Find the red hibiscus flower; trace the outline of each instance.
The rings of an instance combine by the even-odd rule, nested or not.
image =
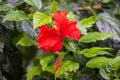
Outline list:
[[[57,11],[57,12],[52,15],[52,16],[54,20],[54,22],[55,28],[49,28],[49,27],[45,25],[40,27],[40,31],[39,31],[37,40],[36,40],[40,45],[36,47],[38,48],[42,48],[44,52],[49,51],[52,53],[58,51],[60,51],[62,47],[62,43],[61,40],[65,38],[73,38],[75,40],[79,40],[81,34],[79,30],[76,26],[77,22],[76,20],[72,21],[67,18],[66,15],[66,11]],[[58,55],[58,56],[55,67],[54,72],[55,73],[57,72],[61,65],[61,57],[59,52]]]
[[[76,20],[72,21],[68,20],[66,16],[66,11],[61,11],[63,12],[58,11],[52,15],[53,19],[54,19],[54,23],[58,29],[61,35],[60,35],[62,39],[65,38],[73,38],[75,40],[79,40],[80,36],[80,34],[81,34],[79,30],[76,26],[77,22]]]
[[[47,26],[41,26],[40,28],[40,32],[38,34],[37,42],[41,45],[36,47],[39,48],[43,48],[44,52],[48,51],[48,50],[53,53],[53,52],[57,52],[56,51],[61,49],[62,48],[62,44],[60,36],[60,33],[58,32],[59,31],[54,28],[50,28]]]

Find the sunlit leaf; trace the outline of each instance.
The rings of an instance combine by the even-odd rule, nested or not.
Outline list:
[[[77,27],[81,32],[81,34],[83,34],[87,35],[87,29],[86,28],[81,26],[78,21],[77,26]]]
[[[115,77],[119,74],[120,64],[120,56],[118,56],[114,58],[109,62],[107,62],[109,63],[104,66],[100,68],[100,74],[103,78],[108,79],[112,78],[110,77]],[[110,75],[113,74],[110,72],[114,72],[114,76]]]
[[[85,49],[80,52],[80,53],[85,55],[85,56],[89,58],[90,57],[94,57],[100,54],[101,56],[103,54],[104,55],[109,53],[103,53],[101,52],[105,50],[110,50],[112,48],[105,48],[97,47],[93,47],[89,49]],[[109,54],[109,55],[110,55],[111,54]]]
[[[89,32],[88,34],[81,37],[80,42],[87,43],[96,42],[94,41],[100,40],[104,40],[113,36],[113,34],[111,33],[107,33],[93,32]]]
[[[44,71],[48,65],[48,64],[51,60],[52,59],[54,58],[54,55],[46,55],[48,56],[44,56],[40,58],[40,63],[42,66],[42,70]]]
[[[95,17],[91,16],[92,17],[85,18],[78,23],[81,24],[82,27],[86,27],[86,28],[94,26],[93,25],[93,23],[94,25],[97,20]]]
[[[5,15],[4,20],[13,21],[17,21],[28,20],[29,19],[27,15],[27,13],[26,15],[23,11],[17,10],[16,11],[12,11]]]
[[[44,70],[49,72],[53,73],[55,67],[55,63],[53,63],[49,65],[44,68]]]
[[[61,54],[61,59],[63,59],[67,53],[68,52],[60,52]]]
[[[53,0],[50,6],[50,13],[52,13],[56,11],[56,7],[57,7],[55,0]]]
[[[56,73],[55,75],[58,76],[65,73],[66,72],[76,71],[79,67],[79,64],[75,62],[68,60],[64,61],[63,60],[60,68]]]
[[[42,25],[44,25],[50,23],[52,21],[52,17],[45,14],[41,12],[36,12],[35,14],[34,12],[33,19],[34,29],[40,27]]]
[[[118,70],[120,69],[120,56],[118,56],[111,61],[111,65],[113,66],[113,70],[117,71]]]
[[[76,20],[76,15],[72,12],[70,12],[67,14],[67,18],[70,20]]]
[[[92,17],[85,18],[77,23],[77,27],[80,29],[82,34],[87,34],[87,29],[85,29],[93,26],[93,23],[94,25],[97,20],[95,17],[91,16]]]
[[[76,44],[72,41],[68,41],[70,42],[64,44],[65,48],[70,51],[75,52],[76,52],[77,46],[76,48]]]
[[[41,67],[39,66],[34,66],[36,67],[32,67],[27,73],[27,80],[32,80],[33,76],[40,76],[42,71]]]
[[[106,51],[100,51],[99,50],[98,55],[105,55],[114,56],[112,54]]]
[[[24,0],[26,3],[30,5],[39,9],[41,9],[42,5],[42,1],[40,0]]]
[[[86,65],[87,67],[94,68],[100,68],[108,63],[112,60],[112,58],[102,57],[97,57],[95,58],[94,58],[88,61]]]
[[[25,35],[22,37],[21,38],[17,43],[16,45],[27,46],[27,47],[30,46],[34,45],[38,45],[38,44],[35,39],[34,39],[27,35]]]

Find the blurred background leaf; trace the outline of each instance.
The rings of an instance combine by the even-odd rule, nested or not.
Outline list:
[[[30,5],[39,9],[41,9],[42,5],[42,1],[40,0],[24,0],[26,3]]]
[[[27,13],[26,15],[23,11],[15,10],[17,11],[12,11],[7,14],[6,15],[4,19],[4,20],[13,21],[17,21],[28,20],[29,19],[27,15]]]

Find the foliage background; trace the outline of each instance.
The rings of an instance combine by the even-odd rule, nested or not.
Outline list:
[[[32,21],[33,17],[33,13],[37,11],[43,12],[47,14],[49,14],[50,5],[52,2],[52,0],[4,0],[0,0],[0,80],[4,79],[11,80],[26,80],[26,78],[27,70],[31,69],[33,65],[37,65],[39,63],[38,59],[40,55],[43,55],[41,50],[36,49],[36,48],[37,42],[36,44],[35,40],[37,36],[38,29],[33,29],[33,23]],[[91,16],[98,17],[100,17],[99,18],[92,28],[87,28],[87,31],[90,32],[98,31],[103,32],[110,32],[115,34],[116,36],[113,37],[109,39],[107,39],[103,41],[98,41],[90,43],[81,43],[79,47],[80,47],[81,51],[83,49],[94,47],[109,47],[113,49],[114,50],[109,50],[110,53],[115,57],[115,56],[119,56],[119,50],[120,44],[119,46],[120,36],[120,1],[118,0],[56,0],[57,4],[57,9],[64,10],[64,8],[68,12],[74,12],[77,17],[78,21]],[[72,80],[104,80],[100,75],[97,68],[94,69],[86,67],[84,68],[85,65],[88,60],[89,59],[84,56],[80,56],[76,58],[76,61],[80,63],[80,72],[74,73],[74,79]],[[53,74],[47,72],[43,72],[43,75],[40,77],[36,76],[33,80],[43,79],[47,79],[50,80],[54,78]],[[72,48],[68,46],[68,51],[69,51],[69,47],[70,49]],[[84,31],[83,29],[84,33],[86,33],[85,29]],[[32,69],[36,71],[36,68]],[[71,55],[73,54],[70,51]],[[30,74],[33,75],[35,74]]]

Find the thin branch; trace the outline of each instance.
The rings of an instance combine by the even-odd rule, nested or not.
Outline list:
[[[85,7],[73,8],[73,10],[81,10],[79,11],[86,10],[90,10],[91,9],[90,6],[85,6]],[[92,8],[97,10],[102,8],[102,5],[101,4],[97,4],[93,6],[94,7]]]

